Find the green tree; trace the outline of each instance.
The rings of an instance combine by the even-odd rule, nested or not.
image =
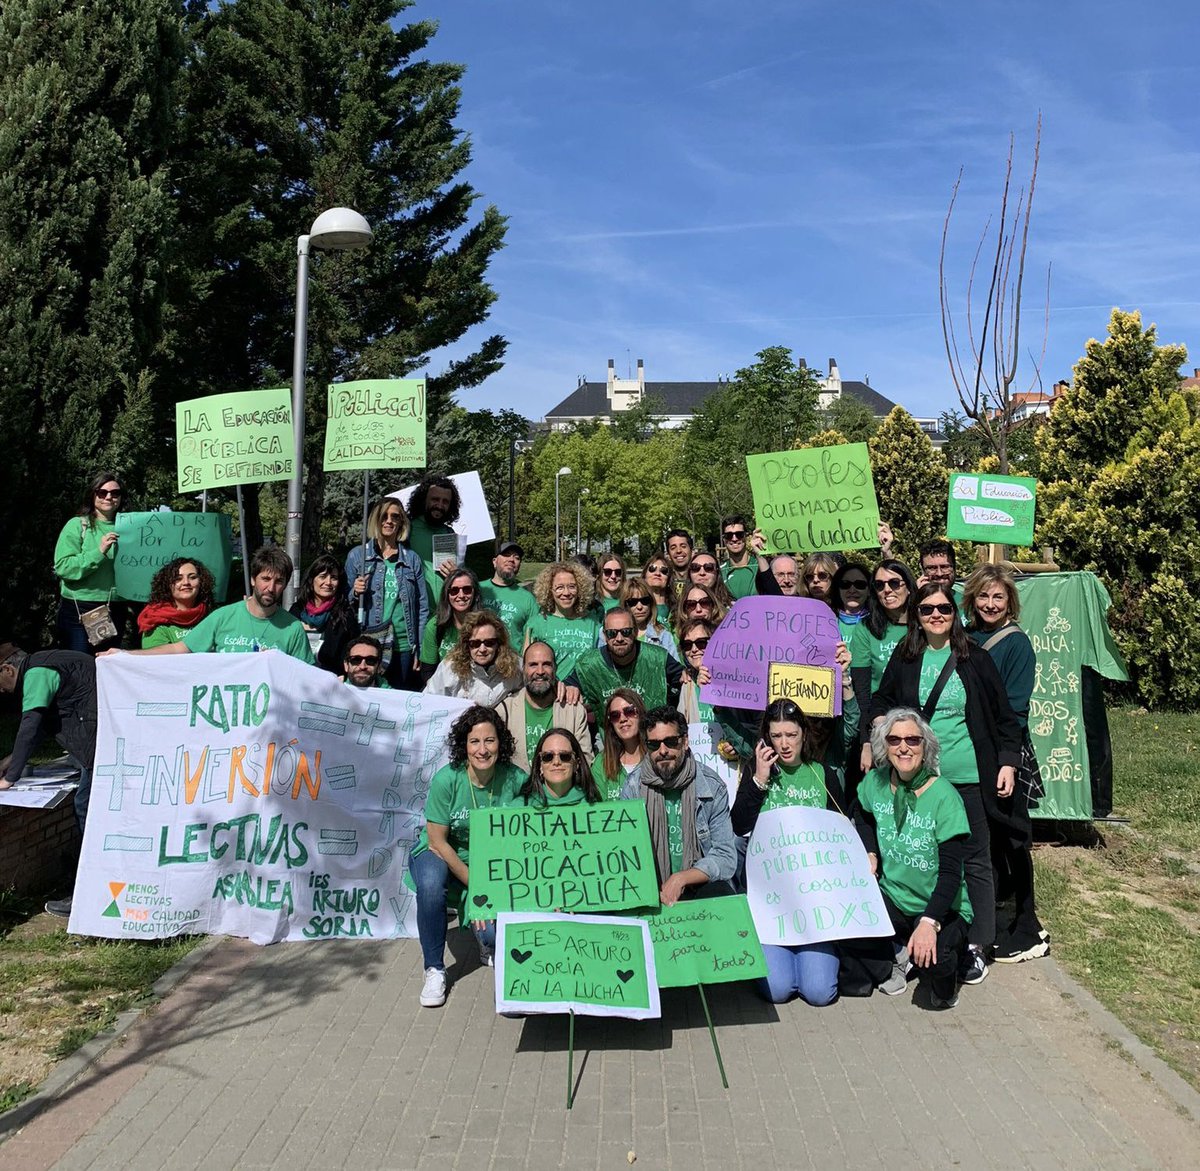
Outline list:
[[[135,500],[144,484],[143,470],[156,443],[156,379],[174,339],[163,318],[175,229],[169,157],[175,122],[174,82],[182,57],[179,5],[163,0],[114,0],[106,4],[64,4],[41,0],[6,0],[0,12],[0,268],[0,436],[5,454],[0,523],[9,553],[0,576],[10,629],[24,637],[39,638],[42,612],[54,588],[50,565],[54,539],[91,475],[105,465],[119,469]]]
[[[844,393],[839,395],[828,409],[822,412],[821,422],[823,426],[844,436],[844,442],[867,442],[876,432],[879,422],[869,407],[858,399]]]
[[[869,444],[874,481],[882,519],[890,524],[896,539],[894,553],[914,566],[920,544],[945,533],[948,476],[944,462],[929,437],[902,407],[896,406],[882,422]]]
[[[503,243],[506,221],[493,206],[474,216],[477,193],[460,176],[470,159],[470,143],[456,125],[463,67],[429,58],[434,21],[401,22],[412,0],[235,0],[214,8],[197,1],[192,7],[193,50],[185,93],[186,164],[180,182],[190,270],[212,276],[200,283],[188,322],[196,360],[180,381],[187,395],[283,383],[290,377],[296,240],[326,206],[347,205],[358,209],[373,227],[374,240],[365,253],[314,255],[310,288],[304,556],[314,549],[325,498],[321,458],[327,382],[358,378],[411,376],[426,367],[432,355],[485,321],[495,295],[485,278],[488,263]],[[428,415],[434,428],[458,390],[476,385],[501,365],[506,342],[494,334],[428,378]]]

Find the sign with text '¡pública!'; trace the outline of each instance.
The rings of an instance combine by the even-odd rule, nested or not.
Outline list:
[[[867,444],[857,443],[746,456],[757,525],[765,536],[767,553],[873,548],[878,545],[879,513]]]
[[[603,912],[659,905],[659,890],[644,801],[634,800],[560,806],[514,806],[471,810],[468,910],[472,918],[493,919],[502,911],[564,911]]]
[[[1031,545],[1034,537],[1037,480],[1032,478],[976,474],[952,474],[949,478],[947,524],[947,538],[1018,545]]]
[[[402,467],[423,467],[426,459],[426,383],[420,379],[395,379],[358,381],[329,385],[324,470],[368,470]]]
[[[286,387],[208,396],[176,404],[177,479],[180,492],[195,492],[212,488],[291,479],[296,463],[290,392]]]
[[[654,951],[646,921],[635,918],[523,913],[502,913],[498,916],[495,961],[495,996],[497,1012],[560,1013],[571,1011],[583,1015],[651,1019],[661,1015]]]

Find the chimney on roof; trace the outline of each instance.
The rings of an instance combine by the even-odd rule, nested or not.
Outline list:
[[[639,394],[644,394],[645,388],[645,382],[644,365],[643,361],[640,357],[636,362],[637,372],[637,380],[639,387]]]

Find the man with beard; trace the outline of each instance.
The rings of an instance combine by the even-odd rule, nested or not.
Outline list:
[[[559,690],[554,651],[547,643],[534,641],[525,649],[522,666],[524,683],[522,688],[506,697],[497,707],[516,743],[512,762],[528,772],[531,767],[531,759],[542,735],[552,727],[572,732],[590,765],[593,756],[586,709],[580,704],[567,705],[556,701]]]
[[[683,898],[712,897],[734,893],[729,880],[734,876],[737,858],[725,784],[713,771],[697,762],[689,747],[687,725],[682,713],[666,705],[650,711],[646,718],[647,759],[629,778],[620,798],[646,801],[652,848],[660,885],[660,900],[667,907]]]
[[[532,592],[518,584],[517,578],[523,558],[523,548],[514,541],[506,541],[501,544],[493,562],[494,571],[493,578],[480,584],[480,593],[484,606],[498,614],[507,628],[514,648],[519,647],[524,643],[527,623],[539,610]]]
[[[451,526],[459,519],[462,503],[459,491],[451,478],[436,472],[429,472],[418,485],[410,497],[407,509],[410,520],[409,545],[423,561],[432,610],[439,600],[444,579],[457,568],[457,536]],[[453,543],[454,552],[434,563],[434,538],[440,538]]]
[[[579,658],[565,682],[568,688],[578,688],[587,707],[601,720],[609,697],[620,687],[630,688],[642,696],[647,709],[678,701],[682,685],[683,666],[663,648],[639,639],[631,612],[622,606],[611,608],[604,616],[603,629],[604,647],[585,651]]]
[[[673,529],[668,532],[665,546],[667,558],[672,570],[671,581],[673,592],[673,599],[678,597],[688,582],[688,572],[695,546],[691,534],[685,529]]]
[[[127,651],[111,650],[104,654],[123,653],[141,655],[180,653],[245,653],[266,650],[280,650],[311,665],[316,664],[302,621],[281,607],[285,584],[292,576],[292,561],[287,553],[276,547],[263,547],[254,554],[250,565],[252,593],[248,598],[215,610],[185,634],[181,641],[144,649]]]
[[[391,686],[382,675],[382,648],[378,640],[370,636],[360,636],[349,643],[344,656],[344,681],[347,685],[363,689],[375,687],[391,690]]]

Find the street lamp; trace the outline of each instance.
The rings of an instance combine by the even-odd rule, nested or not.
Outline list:
[[[558,560],[561,556],[560,519],[560,480],[562,476],[571,474],[571,468],[564,466],[555,474],[555,545],[554,560]]]
[[[577,497],[577,520],[576,541],[575,548],[577,556],[580,552],[581,538],[581,503],[583,497],[589,495],[589,489],[586,487],[581,488]]]
[[[518,453],[523,453],[534,446],[533,441],[527,440],[518,440],[514,438],[510,442],[509,477],[509,501],[508,538],[510,542],[515,540],[516,509],[515,488],[515,461]]]
[[[305,424],[305,370],[307,355],[308,267],[310,247],[333,252],[365,248],[372,240],[372,230],[364,217],[353,209],[339,207],[325,210],[314,221],[308,234],[297,238],[297,285],[295,307],[292,404],[295,457],[294,472],[288,486],[285,548],[293,560],[293,575],[285,593],[285,606],[291,606],[299,591],[303,502],[303,460]]]

